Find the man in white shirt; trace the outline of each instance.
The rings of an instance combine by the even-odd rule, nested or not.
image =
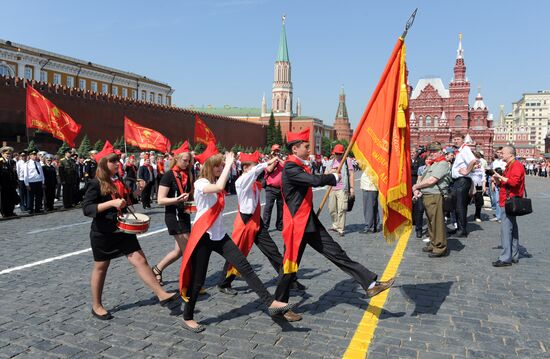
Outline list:
[[[27,162],[27,154],[25,151],[21,151],[19,160],[16,163],[16,168],[19,184],[19,195],[21,200],[20,207],[21,211],[28,211],[28,193],[27,188],[24,181],[24,176],[25,166]]]
[[[456,133],[453,138],[454,143],[460,149],[453,164],[452,171],[452,177],[454,180],[453,189],[456,194],[456,212],[459,237],[467,237],[468,233],[467,228],[467,208],[470,201],[470,197],[469,195],[472,184],[472,179],[468,176],[478,162],[468,145],[464,141],[464,135],[460,133]]]
[[[31,151],[29,160],[24,167],[24,182],[28,192],[28,207],[30,214],[38,213],[42,213],[43,191],[45,183],[45,180],[41,164],[38,160],[36,151]]]
[[[493,177],[491,177],[491,181],[490,185],[491,187],[492,203],[494,203],[495,217],[490,219],[490,221],[501,221],[501,209],[498,203],[499,201],[499,192],[500,187],[494,181]],[[502,151],[503,147],[499,147],[496,152],[496,157],[493,162],[491,166],[492,170],[498,172],[499,170],[502,175],[506,166],[506,162],[502,160]]]

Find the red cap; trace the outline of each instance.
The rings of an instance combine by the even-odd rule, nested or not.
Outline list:
[[[302,141],[309,142],[309,138],[310,130],[308,127],[307,129],[300,132],[287,132],[287,143],[289,143],[297,141]]]
[[[336,144],[332,152],[332,154],[343,154],[345,151],[344,146],[341,144]]]
[[[130,155],[129,158],[131,159],[135,159],[135,156],[134,155]]]
[[[179,154],[182,153],[186,152],[190,152],[189,144],[187,140],[179,147],[179,148],[173,151],[173,154],[174,156]]]
[[[100,159],[114,152],[112,144],[111,144],[107,139],[102,150],[94,156],[94,160],[98,163]]]
[[[280,151],[281,150],[281,146],[278,144],[273,144],[271,147],[271,151],[276,151],[276,150]]]
[[[115,154],[120,155],[121,155],[122,152],[118,149],[115,149],[114,152]]]
[[[204,152],[195,156],[195,158],[200,164],[204,164],[207,159],[219,153],[217,149],[216,145],[213,141],[209,141],[209,142]]]
[[[254,151],[256,152],[250,154],[244,153],[244,152],[240,154],[240,158],[239,156],[241,162],[250,162],[257,163],[259,162],[260,154],[258,151]]]

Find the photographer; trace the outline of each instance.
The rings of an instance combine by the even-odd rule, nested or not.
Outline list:
[[[277,203],[276,229],[282,232],[283,226],[283,207],[281,191],[283,165],[280,151],[281,149],[280,145],[274,144],[271,148],[271,158],[278,156],[279,160],[272,163],[265,169],[265,179],[266,185],[265,189],[266,193],[265,195],[266,201],[263,214],[263,221],[266,229],[269,229],[272,211],[276,201]]]

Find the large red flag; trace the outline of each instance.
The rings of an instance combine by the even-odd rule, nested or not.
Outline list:
[[[66,113],[58,108],[30,85],[28,84],[26,98],[26,128],[35,128],[52,134],[56,138],[68,143],[71,147],[75,146],[74,140],[80,131],[81,125],[77,123]]]
[[[125,116],[124,119],[124,134],[126,142],[131,145],[146,150],[156,150],[162,152],[170,152],[171,145],[169,140],[159,132],[146,127],[141,126]]]
[[[352,150],[362,169],[378,187],[384,214],[383,224],[385,239],[390,242],[410,234],[412,227],[412,206],[410,152],[410,134],[408,104],[408,94],[404,40],[399,38],[378,84],[355,132],[352,139],[353,145]]]
[[[211,140],[215,143],[217,143],[216,139],[213,133],[201,119],[196,114],[195,129],[195,143],[199,142],[204,144],[207,145]]]

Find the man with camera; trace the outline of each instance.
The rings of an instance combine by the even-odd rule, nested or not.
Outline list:
[[[271,158],[276,157],[280,159],[269,164],[265,171],[265,180],[266,184],[265,189],[265,194],[266,202],[263,213],[263,221],[266,229],[268,229],[270,225],[272,211],[275,201],[277,205],[276,228],[278,231],[282,231],[283,227],[283,205],[281,192],[282,176],[283,164],[282,166],[281,148],[279,144],[274,144],[271,148]]]
[[[443,257],[448,255],[446,232],[443,204],[444,198],[443,194],[447,192],[451,179],[449,173],[449,165],[443,152],[441,144],[437,142],[430,143],[427,148],[428,156],[426,163],[427,166],[419,181],[412,188],[414,196],[418,201],[421,196],[428,221],[428,230],[430,241],[427,246],[422,249],[431,258]]]

